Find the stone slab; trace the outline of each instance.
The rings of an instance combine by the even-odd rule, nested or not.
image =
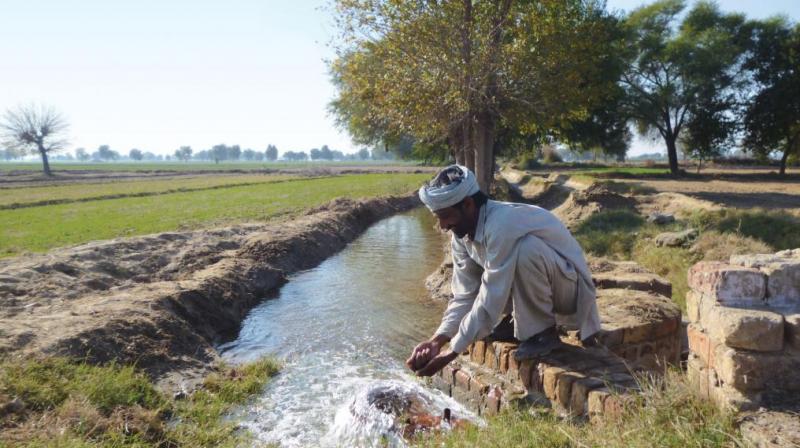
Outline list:
[[[661,295],[640,291],[620,289],[602,289],[597,291],[597,300],[602,326],[601,332],[598,339],[609,342],[606,346],[610,347],[618,343],[629,344],[654,340],[677,332],[680,322],[680,308],[669,299]],[[622,340],[619,343],[620,331]]]
[[[784,319],[782,315],[768,310],[726,307],[714,303],[701,307],[700,323],[712,338],[729,347],[759,351],[779,351],[783,349],[784,335]]]
[[[763,302],[766,296],[766,276],[757,269],[738,266],[720,262],[712,262],[702,261],[691,267],[688,273],[688,284],[691,289],[706,296],[715,298],[719,303],[737,305],[747,305]]]
[[[792,252],[780,252],[776,254],[734,255],[730,260],[732,264],[758,269],[767,276],[767,301],[777,306],[784,306],[800,303],[800,258],[794,257]],[[783,253],[786,255],[778,255]]]
[[[800,313],[796,313],[785,316],[785,330],[786,343],[791,347],[796,349],[800,349]]]

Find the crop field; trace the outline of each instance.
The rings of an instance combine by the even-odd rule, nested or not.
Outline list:
[[[229,170],[263,170],[296,169],[355,166],[360,167],[385,166],[405,166],[417,164],[416,162],[396,161],[369,161],[352,160],[346,161],[321,162],[317,161],[297,162],[224,162],[220,163],[206,162],[134,162],[90,163],[75,163],[53,162],[49,163],[53,172],[62,171],[206,171]],[[0,172],[19,171],[42,171],[42,162],[36,162],[0,163]]]
[[[132,179],[107,180],[103,182],[72,183],[67,185],[52,185],[32,186],[24,188],[0,188],[0,209],[13,208],[101,199],[110,199],[128,196],[141,196],[170,193],[175,192],[243,186],[284,181],[296,177],[285,175],[228,175],[202,176],[171,179],[156,179],[152,180]]]
[[[7,194],[30,202],[40,198],[38,190],[45,188],[64,189],[61,198],[88,198],[94,196],[121,195],[113,199],[84,200],[77,202],[6,209],[0,209],[0,257],[14,256],[28,252],[42,252],[54,248],[97,240],[175,230],[186,230],[225,225],[240,222],[262,221],[282,215],[297,213],[339,197],[360,198],[410,192],[428,178],[429,174],[359,174],[317,178],[263,177],[263,182],[253,182],[242,186],[242,177],[219,178],[211,176],[199,179],[189,179],[72,185],[61,187],[29,187],[1,190],[5,204],[22,201],[6,199]],[[196,188],[190,191],[174,191],[181,188]],[[132,196],[147,191],[148,195]]]

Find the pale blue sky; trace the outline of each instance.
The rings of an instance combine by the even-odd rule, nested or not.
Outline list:
[[[349,153],[357,149],[347,135],[336,130],[325,108],[333,94],[324,60],[333,56],[328,44],[334,30],[324,1],[192,0],[167,1],[143,0],[129,2],[89,0],[0,0],[0,109],[34,101],[53,105],[69,119],[71,148],[82,146],[92,151],[103,143],[124,154],[133,147],[164,154],[173,152],[179,145],[190,145],[197,151],[221,142],[262,150],[271,142],[281,150],[305,150],[325,144]],[[722,0],[722,9],[741,11],[755,18],[784,13],[796,21],[800,15],[800,0]],[[609,7],[629,10],[643,2],[628,0],[609,0]],[[650,145],[636,141],[632,154],[648,151]]]

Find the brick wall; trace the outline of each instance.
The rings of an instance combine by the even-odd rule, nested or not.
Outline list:
[[[765,394],[800,391],[800,293],[800,249],[769,254],[732,256],[729,263],[713,262],[701,262],[692,267],[687,275],[691,290],[687,296],[688,337],[690,350],[687,368],[690,381],[700,393],[722,406],[745,410],[757,408],[762,404]]]

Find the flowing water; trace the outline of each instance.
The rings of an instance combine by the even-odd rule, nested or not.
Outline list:
[[[443,306],[429,300],[424,287],[424,278],[436,269],[442,257],[442,238],[434,229],[434,222],[427,210],[417,210],[386,219],[373,226],[344,250],[313,269],[293,276],[274,299],[268,300],[254,309],[243,323],[238,339],[219,347],[227,361],[241,362],[267,355],[276,356],[285,362],[282,372],[269,383],[263,395],[235,417],[261,441],[286,446],[403,446],[403,440],[393,431],[394,419],[374,406],[375,395],[389,390],[391,396],[418,397],[416,402],[428,412],[439,416],[444,408],[450,408],[457,417],[475,419],[474,415],[443,394],[426,388],[408,372],[403,362],[415,344],[429,337],[438,325]]]

